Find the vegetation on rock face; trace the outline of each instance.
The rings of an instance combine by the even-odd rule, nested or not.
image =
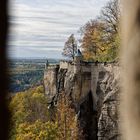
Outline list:
[[[28,91],[17,93],[16,95],[12,96],[10,101],[9,102],[9,108],[12,114],[11,122],[10,127],[10,132],[9,139],[12,140],[59,140],[68,139],[66,140],[73,139],[78,139],[78,128],[77,121],[75,118],[75,113],[73,109],[69,105],[68,101],[64,100],[64,98],[60,98],[58,105],[54,111],[56,111],[55,114],[55,118],[51,119],[50,112],[48,108],[47,98],[46,97],[44,93],[44,90],[42,86],[40,86],[34,89],[29,89]]]

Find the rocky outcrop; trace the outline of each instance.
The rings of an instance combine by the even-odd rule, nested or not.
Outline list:
[[[59,67],[60,66],[55,65],[57,66],[51,66],[47,69],[48,70],[44,72],[44,83],[45,93],[47,96],[48,102],[51,102],[54,97],[55,95],[56,97],[57,89],[57,83],[58,79],[57,78]]]
[[[120,71],[118,66],[113,66],[110,70],[105,72],[106,73],[99,73],[102,75],[99,80],[98,83],[97,93],[99,98],[98,103],[98,109],[99,107],[98,116],[98,140],[118,140],[120,139],[120,135],[118,127],[118,120],[119,122],[118,115],[119,97],[119,78],[120,76],[119,71]]]
[[[65,77],[66,77],[67,69],[59,69],[57,77],[57,84],[56,82],[57,86],[57,93],[61,93],[64,89]]]
[[[81,128],[86,140],[119,140],[118,124],[118,120],[119,90],[119,66],[116,64],[106,64],[108,65],[100,64],[93,64],[87,63],[75,64],[70,64],[60,65],[60,67],[49,67],[46,72],[44,76],[45,90],[49,100],[51,104],[56,104],[60,93],[64,92],[71,100],[77,112],[80,123]]]

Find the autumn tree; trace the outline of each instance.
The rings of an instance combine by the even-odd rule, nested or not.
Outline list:
[[[58,122],[59,138],[61,140],[78,140],[78,139],[80,135],[79,129],[78,126],[78,120],[77,120],[75,111],[71,106],[71,102],[68,98],[64,93],[62,93],[59,99],[57,109],[56,118],[56,122]]]
[[[118,56],[118,51],[120,44],[120,30],[119,25],[121,13],[119,0],[110,0],[103,8],[101,11],[101,14],[99,18],[104,24],[103,32],[104,34],[104,42],[105,44],[108,48],[108,52],[107,54],[108,60],[115,60]]]
[[[83,50],[83,54],[85,59],[88,60],[94,60],[94,61],[98,60],[99,55],[104,52],[105,49],[102,44],[102,34],[103,24],[100,22],[96,20],[91,20],[87,22],[80,30],[83,36],[82,40],[81,41],[81,46]]]
[[[57,123],[49,122],[50,121],[46,122],[43,122],[39,120],[35,121],[34,123],[30,123],[26,122],[19,124],[18,128],[17,126],[17,131],[15,137],[11,137],[13,138],[13,140],[17,139],[15,140],[58,140],[58,127]]]
[[[9,139],[12,140],[31,140],[29,139],[38,140],[46,140],[57,139],[58,135],[57,131],[57,123],[49,121],[48,106],[48,104],[46,96],[44,94],[43,86],[39,86],[39,87],[32,89],[26,90],[28,91],[18,93],[12,97],[10,102],[9,104],[9,108],[12,114],[10,125],[10,130]]]
[[[71,34],[67,41],[65,43],[64,48],[62,54],[64,56],[74,59],[74,56],[77,50],[77,44],[76,40],[74,36],[74,34]]]
[[[120,14],[120,10],[118,0],[111,0],[102,8],[100,16],[95,20],[91,20],[86,23],[81,29],[82,37],[81,42],[81,46],[83,49],[83,53],[86,60],[92,60],[97,61],[95,60],[102,61],[112,61],[116,59],[118,54],[118,49],[120,45],[119,26]]]
[[[40,86],[34,89],[30,89],[24,92],[20,92],[13,96],[11,101],[9,105],[9,107],[13,114],[12,119],[18,123],[21,123],[25,121],[28,122],[33,122],[39,119],[43,121],[47,121],[48,119],[47,113],[48,114],[47,104],[48,106],[47,99],[43,93],[44,92],[42,88],[44,87]]]
[[[71,101],[66,98],[65,94],[62,95],[58,101],[58,106],[52,111],[55,111],[55,119],[54,117],[52,121],[49,117],[50,117],[47,99],[44,93],[43,87],[39,85],[39,87],[32,89],[30,89],[24,92],[17,93],[16,95],[12,96],[10,101],[9,102],[9,110],[11,111],[12,115],[10,125],[10,129],[9,140],[72,140],[70,139],[75,140],[82,139],[79,137],[80,135],[78,127],[78,120],[77,120],[75,111],[71,106]]]

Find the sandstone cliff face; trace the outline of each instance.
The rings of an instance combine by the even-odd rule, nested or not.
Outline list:
[[[49,67],[51,68],[47,69],[48,70],[44,72],[44,80],[45,94],[46,94],[48,98],[48,102],[51,102],[53,97],[56,95],[57,91],[57,83],[56,85],[57,81],[57,75],[59,67]]]
[[[83,72],[82,70],[77,73],[74,73],[74,71],[73,67],[69,67],[69,68],[66,74],[65,79],[64,88],[65,92],[69,97],[70,95],[72,99],[75,104],[79,105],[85,100],[88,93],[90,92],[91,88],[91,74],[88,72]]]
[[[118,116],[119,98],[119,75],[120,77],[119,71],[120,71],[118,66],[113,66],[113,67],[108,70],[110,71],[106,71],[103,75],[103,73],[99,73],[102,74],[99,76],[100,78],[98,82],[98,84],[97,93],[99,98],[98,103],[99,112],[98,113],[98,140],[119,140],[120,138],[120,134],[118,130],[118,120],[119,122]]]
[[[49,69],[44,76],[45,80],[44,81],[46,90],[46,94],[51,102],[52,103],[56,103],[61,92],[64,91],[67,96],[71,98],[72,101],[78,115],[81,127],[82,127],[85,138],[85,140],[119,140],[118,123],[118,115],[119,95],[119,68],[120,67],[115,64],[111,64],[107,65],[103,65],[88,67],[87,66],[85,70],[81,68],[77,73],[75,73],[73,65],[69,65],[68,69],[61,68],[57,68]],[[93,95],[93,91],[95,91],[95,95]],[[93,96],[97,98],[94,100]]]

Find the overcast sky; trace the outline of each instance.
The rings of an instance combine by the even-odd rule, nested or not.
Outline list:
[[[62,58],[61,54],[65,42],[70,35],[74,33],[76,38],[80,37],[77,32],[81,26],[83,26],[88,20],[96,18],[99,14],[101,9],[105,4],[109,0],[11,0],[10,6],[11,8],[9,13],[10,17],[10,21],[11,25],[9,37],[9,50],[8,52],[10,57],[39,57],[58,58]]]

